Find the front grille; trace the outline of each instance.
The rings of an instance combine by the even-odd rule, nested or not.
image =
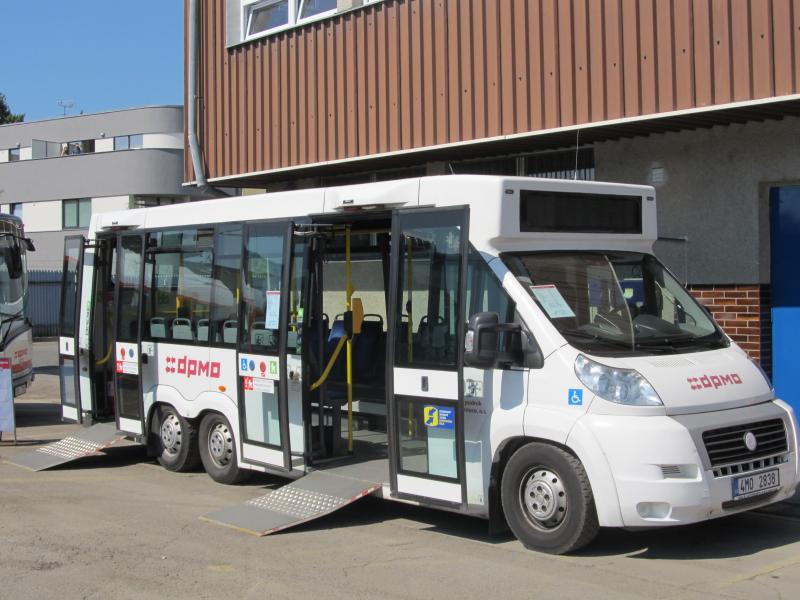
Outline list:
[[[753,460],[786,452],[788,448],[786,430],[782,418],[727,427],[704,432],[702,437],[712,467],[753,461]],[[745,444],[745,436],[749,431],[755,435],[757,442],[757,448],[753,451],[748,450]]]

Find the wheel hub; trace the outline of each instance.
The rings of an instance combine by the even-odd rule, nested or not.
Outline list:
[[[567,503],[566,491],[559,475],[553,471],[545,468],[538,468],[530,473],[523,481],[522,492],[522,502],[528,516],[540,526],[547,528],[554,528],[562,522],[566,513]]]
[[[222,423],[218,423],[213,427],[209,433],[209,439],[208,443],[209,453],[213,461],[220,467],[224,467],[230,462],[233,449],[233,441],[228,427]]]
[[[171,413],[162,422],[160,430],[161,441],[164,448],[169,454],[176,454],[180,448],[182,436],[182,432],[180,422],[177,416]]]

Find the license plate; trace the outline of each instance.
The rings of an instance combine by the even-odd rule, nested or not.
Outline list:
[[[733,499],[748,497],[762,493],[780,486],[779,469],[770,469],[770,470],[737,477],[732,481],[733,495]]]

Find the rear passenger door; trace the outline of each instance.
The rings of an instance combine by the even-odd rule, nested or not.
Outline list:
[[[395,496],[421,499],[459,508],[465,500],[463,354],[466,265],[469,214],[467,207],[442,209],[412,209],[395,211],[392,226],[390,337],[389,367],[387,371],[387,401],[389,415],[391,491]]]
[[[291,469],[289,433],[287,362],[288,327],[290,306],[290,259],[293,225],[290,221],[280,220],[249,223],[245,225],[243,235],[241,304],[238,322],[238,351],[239,433],[241,441],[241,456],[244,461],[285,470]]]

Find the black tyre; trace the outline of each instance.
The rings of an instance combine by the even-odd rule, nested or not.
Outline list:
[[[502,505],[509,527],[522,544],[530,549],[555,554],[561,554],[574,551],[590,543],[597,535],[599,526],[593,496],[588,478],[582,465],[576,457],[556,447],[539,443],[530,443],[518,449],[509,459],[502,476],[501,489]]]
[[[200,456],[205,470],[214,481],[225,484],[233,484],[240,483],[249,477],[250,471],[238,469],[236,442],[233,430],[225,417],[218,413],[208,413],[202,420],[200,426],[199,442]]]
[[[194,469],[199,465],[200,459],[198,449],[197,432],[192,423],[184,418],[172,407],[168,405],[161,405],[156,408],[154,415],[154,429],[156,454],[158,462],[168,470],[178,472],[188,471]]]

